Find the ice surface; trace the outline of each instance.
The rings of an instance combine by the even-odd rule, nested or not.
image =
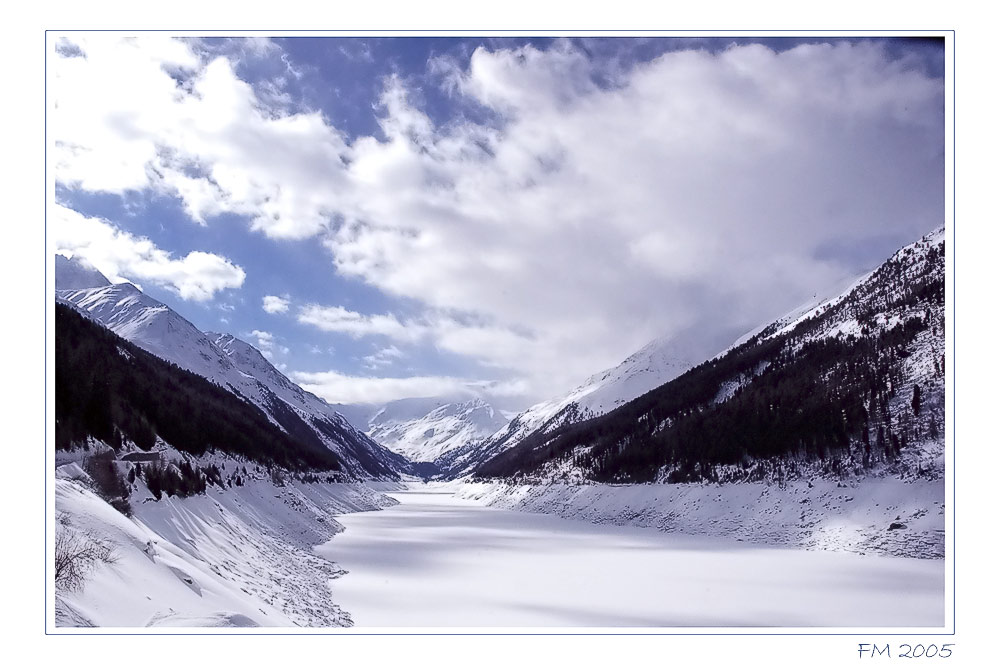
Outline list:
[[[339,519],[347,530],[315,550],[350,571],[331,583],[336,602],[351,611],[356,627],[621,627],[755,627],[942,626],[944,619],[944,562],[767,547],[720,538],[661,533],[652,529],[593,524],[544,515],[489,508],[455,497],[451,489],[420,488],[392,495],[402,504],[380,512],[352,514]]]

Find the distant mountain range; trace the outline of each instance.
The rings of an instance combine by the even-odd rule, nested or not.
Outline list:
[[[427,477],[453,478],[469,474],[478,466],[534,433],[600,415],[666,382],[692,366],[691,359],[677,356],[671,341],[664,338],[653,341],[615,367],[595,374],[580,386],[563,396],[536,404],[510,419],[481,397],[445,396],[397,400],[384,405],[336,405],[351,414],[355,426],[364,430],[374,440],[414,462],[416,472]]]
[[[440,399],[423,399],[417,398],[397,401],[386,405],[373,415],[369,421],[368,435],[381,444],[417,463],[434,464],[444,455],[456,449],[468,446],[475,446],[506,424],[507,420],[500,412],[481,398],[447,402]]]
[[[580,386],[563,396],[536,404],[512,418],[508,423],[483,440],[455,448],[444,453],[436,462],[446,475],[453,477],[467,474],[486,461],[511,448],[534,433],[551,431],[565,425],[601,415],[669,381],[692,366],[692,359],[678,356],[669,338],[660,338],[648,344],[615,367],[595,374]]]

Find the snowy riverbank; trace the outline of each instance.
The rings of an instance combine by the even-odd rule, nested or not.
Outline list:
[[[456,496],[492,507],[549,514],[596,523],[650,527],[661,531],[697,535],[712,535],[761,544],[789,546],[809,549],[923,558],[943,558],[945,550],[945,496],[943,480],[872,478],[847,483],[829,480],[795,481],[782,486],[755,483],[739,484],[662,484],[617,486],[594,484],[548,484],[526,485],[472,482],[456,485]]]
[[[170,626],[350,626],[350,615],[339,607],[331,596],[328,581],[344,573],[341,567],[314,555],[310,549],[344,529],[334,517],[356,511],[377,510],[396,503],[379,491],[401,487],[395,484],[288,483],[280,488],[264,480],[250,480],[245,486],[223,490],[212,488],[204,495],[153,501],[143,486],[132,497],[134,516],[128,519],[79,483],[64,477],[55,480],[55,508],[58,532],[77,534],[109,544],[116,562],[95,565],[82,589],[56,592],[55,626],[159,627]]]

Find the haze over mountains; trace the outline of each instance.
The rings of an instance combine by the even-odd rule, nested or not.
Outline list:
[[[750,338],[650,392],[596,419],[566,419],[538,429],[478,467],[480,477],[572,477],[608,482],[684,482],[777,479],[804,474],[869,474],[890,470],[905,474],[939,474],[943,471],[945,360],[944,281],[944,230],[939,229],[897,252],[877,269],[833,299],[775,321]]]

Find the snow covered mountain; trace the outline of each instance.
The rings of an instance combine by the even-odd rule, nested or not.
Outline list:
[[[100,273],[77,262],[58,257],[56,267],[56,298],[145,350],[186,370],[199,375],[241,397],[257,407],[274,423],[291,435],[317,440],[338,454],[350,474],[357,477],[393,478],[408,467],[406,461],[399,456],[381,447],[351,425],[326,402],[295,385],[270,364],[254,347],[230,335],[217,334],[206,335],[168,306],[144,294],[132,284],[110,284]]]
[[[471,445],[491,435],[507,423],[507,419],[497,410],[480,398],[459,402],[446,402],[440,398],[413,398],[390,403],[378,411],[369,421],[368,435],[377,442],[414,462],[423,463],[433,463],[443,455],[457,448]]]
[[[256,347],[227,333],[207,332],[206,336],[229,358],[240,371],[254,378],[274,395],[290,406],[326,441],[337,441],[337,448],[351,458],[359,461],[364,469],[390,468],[398,472],[407,470],[408,461],[378,445],[372,445],[372,441],[357,429],[329,403],[292,382],[269,362]]]
[[[893,254],[885,263],[835,298],[784,316],[721,354],[606,415],[576,424],[568,419],[547,423],[476,469],[479,476],[580,477],[609,482],[755,480],[807,473],[865,475],[887,469],[904,474],[939,474],[943,467],[944,383],[944,232],[942,228]]]
[[[55,258],[56,289],[75,290],[110,286],[110,281],[100,272],[80,259],[71,259],[57,254]]]
[[[565,424],[592,418],[612,410],[678,376],[693,365],[692,360],[676,350],[666,337],[651,342],[615,367],[593,375],[585,383],[561,397],[535,404],[516,416],[486,439],[449,450],[440,457],[437,464],[452,477],[467,473],[480,464],[515,445],[534,433],[551,431]]]

